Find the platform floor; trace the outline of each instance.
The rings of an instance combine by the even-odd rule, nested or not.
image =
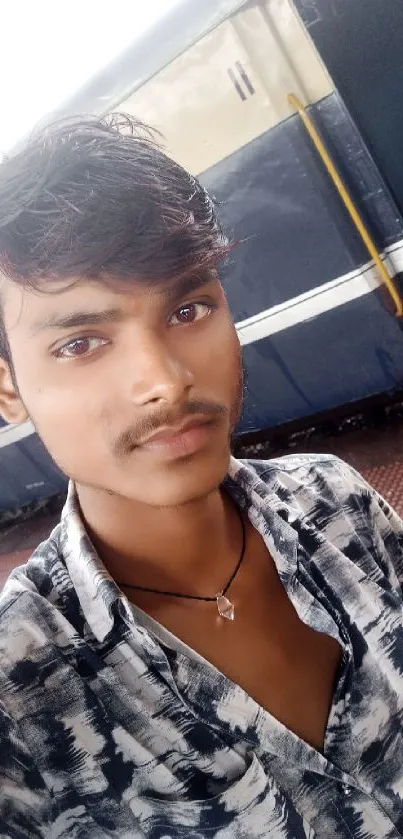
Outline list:
[[[293,452],[311,452],[334,453],[358,469],[363,475],[403,518],[403,420],[397,423],[386,424],[381,427],[352,431],[332,436],[320,434],[302,435],[302,440],[290,440],[286,450],[263,445],[253,453],[254,457],[271,457]],[[49,535],[59,518],[60,512],[57,510],[50,515],[41,513],[25,521],[14,523],[10,522],[0,533],[0,586],[4,582],[10,571],[16,566],[23,563],[38,544]]]

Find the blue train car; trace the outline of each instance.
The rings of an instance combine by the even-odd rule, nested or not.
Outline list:
[[[67,479],[56,466],[51,459],[40,440],[33,427],[29,422],[18,425],[6,425],[1,421],[0,432],[0,511],[9,510],[16,510],[54,496],[66,489],[67,485]]]
[[[197,175],[217,201],[221,218],[237,244],[222,277],[243,347],[247,379],[247,398],[240,433],[257,432],[295,420],[302,420],[349,403],[403,388],[402,318],[395,315],[403,306],[403,178],[400,156],[403,121],[399,98],[403,80],[401,45],[403,33],[403,4],[398,0],[380,4],[378,0],[236,0],[186,0],[73,97],[62,109],[63,113],[127,111],[161,130],[167,152]],[[7,481],[7,458],[16,452],[15,485],[26,468],[27,445],[35,447],[27,456],[49,475],[37,491],[52,494],[61,477],[40,446],[34,433],[1,447],[0,486]],[[306,128],[313,124],[347,190],[351,206],[347,210],[323,159]],[[370,251],[352,217],[351,205],[371,241]],[[21,485],[21,501],[26,504],[27,486],[35,488],[33,480]]]

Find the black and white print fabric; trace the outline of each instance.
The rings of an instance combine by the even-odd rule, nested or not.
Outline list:
[[[84,529],[72,483],[59,525],[25,565],[11,574],[0,597],[0,838],[5,839],[101,839],[105,837],[165,839],[396,839],[403,835],[403,523],[355,471],[333,456],[304,455],[265,462],[232,460],[225,486],[266,541],[290,600],[301,618],[312,627],[337,639],[344,651],[321,754],[300,739],[212,666],[164,646],[135,620],[130,605],[100,561]]]

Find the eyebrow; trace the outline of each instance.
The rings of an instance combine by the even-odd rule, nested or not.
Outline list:
[[[30,329],[32,336],[47,330],[58,329],[66,329],[89,325],[96,325],[107,322],[116,322],[123,319],[124,315],[121,309],[107,309],[102,311],[79,311],[63,314],[52,314],[48,316],[44,320],[35,322]]]
[[[63,314],[57,313],[50,314],[40,321],[36,321],[29,330],[33,336],[45,331],[56,329],[62,330],[84,326],[93,326],[124,321],[129,315],[120,308],[116,307],[98,311],[82,310]],[[170,286],[163,289],[162,293],[169,305],[173,305],[191,293],[211,283],[213,279],[211,275],[204,274],[202,275],[185,275]]]

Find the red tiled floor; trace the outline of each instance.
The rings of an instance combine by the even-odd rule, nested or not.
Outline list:
[[[332,437],[312,437],[303,441],[300,445],[294,445],[286,450],[270,451],[271,457],[292,452],[311,452],[334,453],[355,467],[377,491],[381,493],[403,518],[403,422],[386,425],[378,429],[368,429],[350,432]],[[27,521],[11,525],[0,534],[0,587],[12,568],[24,562],[34,548],[49,535],[59,517],[59,512],[51,515],[41,514]],[[264,450],[252,456],[264,457]]]
[[[389,503],[399,514],[403,519],[403,462],[398,462],[363,470],[366,479]]]

